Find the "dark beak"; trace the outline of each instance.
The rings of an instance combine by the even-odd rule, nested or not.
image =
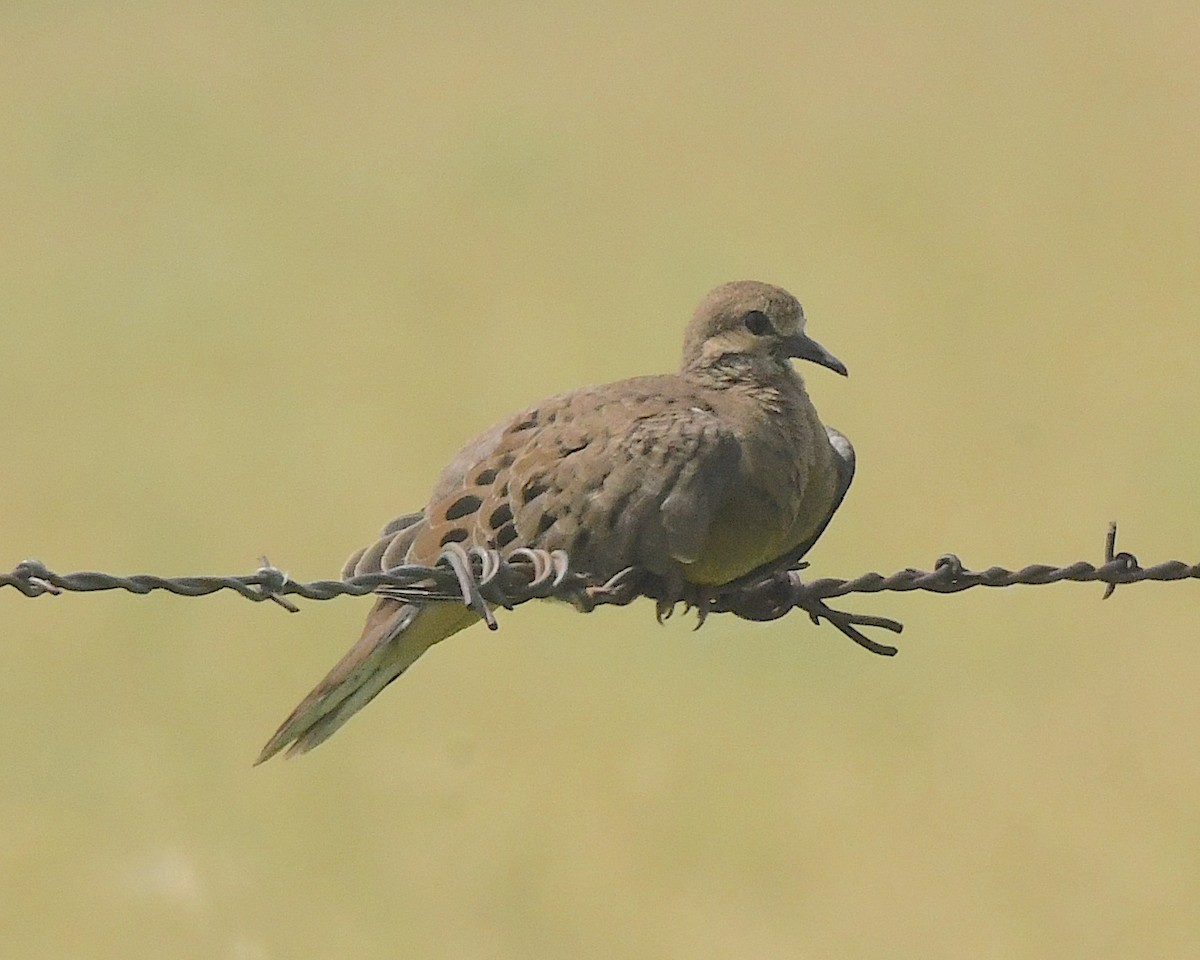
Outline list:
[[[843,376],[848,376],[847,367],[837,358],[816,341],[802,334],[797,334],[783,340],[784,351],[786,356],[793,358],[811,361],[827,368]]]

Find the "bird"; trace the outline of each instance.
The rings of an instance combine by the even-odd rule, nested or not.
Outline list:
[[[403,564],[433,565],[448,543],[496,550],[502,558],[521,548],[565,551],[571,568],[600,583],[630,567],[641,569],[680,589],[714,592],[751,580],[758,572],[795,566],[825,529],[847,492],[855,470],[854,448],[841,433],[823,425],[791,360],[809,361],[846,376],[846,366],[806,333],[806,318],[798,300],[779,286],[750,280],[725,283],[704,296],[686,327],[679,371],[578,389],[543,400],[494,425],[468,444],[443,469],[424,508],[391,521],[376,541],[350,556],[342,578],[385,571]],[[435,644],[481,619],[476,609],[457,603],[408,601],[380,595],[368,615],[359,640],[287,717],[259,754],[258,764],[286,749],[289,755],[307,752],[324,741]]]

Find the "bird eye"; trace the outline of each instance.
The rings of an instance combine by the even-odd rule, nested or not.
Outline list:
[[[762,336],[774,331],[769,319],[763,311],[757,310],[752,310],[745,314],[743,318],[743,322],[749,331],[757,336]]]

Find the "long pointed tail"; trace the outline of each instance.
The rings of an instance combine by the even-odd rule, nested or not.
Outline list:
[[[478,615],[465,606],[448,602],[419,605],[381,597],[368,617],[360,639],[293,711],[267,743],[254,763],[258,765],[286,748],[289,755],[307,752],[324,741],[433,645],[478,620]]]

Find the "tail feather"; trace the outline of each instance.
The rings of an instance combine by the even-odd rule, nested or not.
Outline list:
[[[264,747],[254,764],[263,762],[286,748],[289,755],[307,752],[327,739],[392,681],[398,677],[432,645],[478,620],[478,614],[466,607],[447,602],[421,605],[381,597],[369,615],[359,640],[292,712]]]

